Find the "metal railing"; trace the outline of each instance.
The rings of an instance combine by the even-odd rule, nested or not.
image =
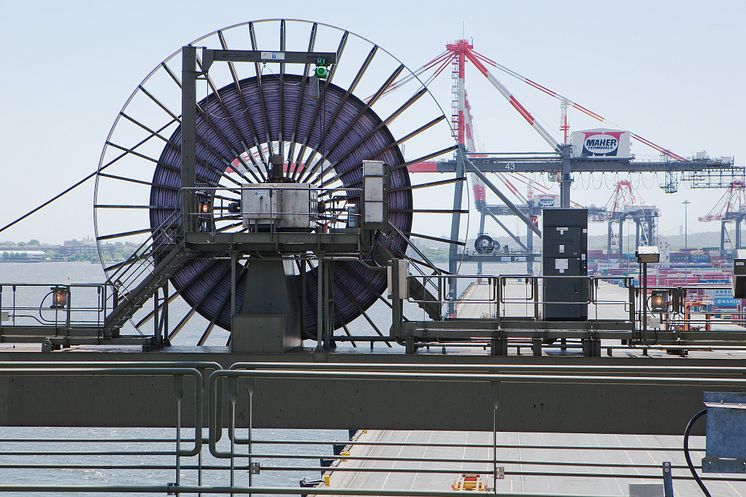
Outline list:
[[[632,276],[538,276],[523,274],[486,275],[408,275],[407,278],[433,284],[438,289],[424,299],[419,296],[408,296],[401,301],[419,304],[432,302],[444,304],[449,300],[445,282],[456,280],[475,280],[458,298],[454,312],[443,322],[415,321],[397,321],[396,307],[393,312],[392,336],[405,346],[407,353],[414,353],[418,349],[441,345],[445,354],[445,347],[480,347],[497,355],[508,354],[506,346],[515,347],[518,354],[527,346],[535,356],[542,355],[542,344],[563,349],[581,349],[585,356],[600,356],[603,346],[609,356],[616,349],[640,348],[645,356],[649,349],[659,349],[670,354],[685,355],[694,350],[746,350],[746,313],[739,308],[719,311],[699,309],[695,307],[703,293],[726,290],[731,287],[721,285],[659,286],[639,287]],[[561,291],[547,291],[549,286],[559,286]],[[608,340],[622,340],[615,343]]]
[[[86,283],[0,283],[0,333],[21,327],[46,327],[55,329],[57,334],[63,335],[74,327],[87,326],[101,327],[109,310],[109,288],[106,284]]]
[[[0,333],[8,339],[23,341],[24,337],[81,337],[92,337],[103,339],[104,325],[110,312],[117,307],[144,278],[151,274],[159,261],[180,239],[179,228],[180,217],[178,211],[169,215],[126,259],[106,268],[112,272],[104,283],[0,283]]]
[[[17,362],[0,364],[0,377],[45,376],[82,376],[102,378],[137,376],[173,378],[174,436],[102,437],[0,437],[0,470],[29,471],[29,482],[0,482],[0,493],[24,494],[33,492],[122,494],[222,494],[391,496],[449,497],[461,494],[445,489],[375,488],[345,488],[337,486],[345,473],[428,475],[445,475],[456,479],[465,473],[481,474],[491,487],[482,492],[469,492],[477,496],[530,497],[534,494],[500,490],[499,478],[614,478],[631,481],[662,479],[658,462],[606,462],[594,460],[547,460],[546,451],[645,451],[648,455],[652,449],[638,441],[638,445],[532,444],[498,443],[497,432],[501,382],[568,381],[578,383],[640,384],[665,386],[725,385],[738,388],[746,387],[746,380],[727,376],[743,371],[739,368],[715,368],[703,366],[581,366],[504,364],[496,366],[469,364],[434,365],[430,364],[272,363],[235,363],[228,370],[213,362],[69,362]],[[351,440],[302,440],[255,438],[251,413],[256,407],[255,382],[268,380],[323,381],[412,382],[480,382],[490,389],[493,431],[482,436],[486,442],[392,442],[371,440],[363,429]],[[313,488],[256,484],[260,475],[300,472],[323,474]],[[60,470],[70,475],[92,471],[135,474],[128,483],[104,483],[119,477],[102,475],[103,483],[83,484],[60,483]],[[194,430],[186,431],[182,422],[185,377],[193,379]],[[290,448],[294,445],[335,446],[334,452],[299,453],[256,449],[260,445]],[[449,449],[465,454],[461,457],[401,455],[402,449],[415,448]],[[703,478],[710,482],[746,487],[746,478],[707,475]],[[542,450],[542,457],[499,457],[498,450]],[[400,447],[397,455],[374,455],[361,453],[363,447]],[[674,481],[692,480],[684,464],[670,464]],[[150,459],[134,462],[100,461],[101,456],[146,456]],[[98,444],[138,444],[138,450],[112,448],[88,450]],[[245,406],[244,426],[238,427],[237,405]],[[4,444],[31,444],[33,449],[5,449]],[[488,450],[488,456],[466,455],[465,450]],[[77,446],[47,450],[46,444],[73,444]],[[39,463],[39,456],[66,458]],[[679,447],[665,446],[655,451],[680,451]],[[213,477],[228,474],[229,484],[219,484],[224,479]],[[220,440],[227,427],[227,440]],[[245,428],[247,437],[238,436]],[[209,433],[204,437],[203,424]],[[320,464],[307,464],[310,459]]]
[[[173,450],[101,450],[59,449],[4,450],[0,448],[0,456],[20,458],[31,457],[33,462],[0,462],[0,470],[28,470],[34,473],[33,484],[0,484],[0,492],[19,494],[30,492],[85,492],[112,493],[116,485],[109,486],[108,490],[87,489],[81,490],[85,485],[59,485],[52,483],[42,484],[39,472],[46,471],[52,481],[59,470],[67,471],[118,470],[124,469],[150,471],[157,469],[174,471],[173,481],[166,484],[166,488],[179,487],[181,480],[182,458],[197,457],[200,462],[197,468],[199,480],[202,474],[201,459],[203,438],[202,434],[203,424],[202,418],[206,373],[220,368],[220,364],[209,362],[155,362],[107,361],[103,362],[83,361],[71,361],[62,363],[55,361],[14,361],[0,363],[0,378],[43,377],[83,377],[100,380],[130,377],[172,378],[172,390],[175,413],[173,421],[174,436],[157,440],[145,439],[146,443],[173,444]],[[167,456],[172,458],[173,464],[160,465],[100,463],[101,456]],[[192,415],[194,421],[190,446],[184,447],[182,414],[185,395],[185,381],[189,377],[192,381],[190,400],[194,408]],[[62,437],[49,439],[30,437],[11,439],[0,439],[0,447],[9,442],[27,444],[71,443],[75,441]],[[88,446],[104,443],[131,443],[131,440],[119,438],[114,442],[89,438],[77,440],[76,445],[83,443]],[[38,462],[40,456],[57,456],[66,458],[58,462]],[[70,461],[72,456],[91,460],[84,462]],[[122,492],[134,492],[130,489]]]
[[[408,275],[409,279],[416,279],[435,288],[434,297],[441,303],[446,303],[449,297],[446,283],[452,280],[483,281],[482,285],[487,288],[486,292],[470,292],[471,287],[462,292],[458,300],[459,306],[464,307],[470,305],[486,305],[488,310],[481,313],[485,315],[470,317],[511,318],[524,318],[538,320],[543,318],[542,310],[545,304],[571,306],[594,306],[594,315],[591,319],[600,321],[604,319],[599,313],[599,308],[608,307],[617,307],[625,314],[615,320],[625,319],[631,322],[635,320],[636,295],[632,277],[572,276],[539,276],[524,274],[486,275],[446,275],[442,274],[424,275]],[[542,291],[542,282],[552,281],[579,282],[584,289],[585,298],[560,300],[546,298]],[[622,280],[628,292],[624,299],[608,297],[602,298],[603,288],[599,283]],[[414,303],[424,303],[428,301],[407,297],[408,301]],[[510,288],[517,288],[523,291],[511,291]],[[460,317],[458,311],[454,317]],[[522,306],[525,311],[519,312]]]
[[[180,230],[181,216],[179,211],[173,211],[162,223],[152,230],[148,237],[138,246],[128,258],[108,268],[115,270],[108,277],[105,284],[111,287],[110,297],[112,309],[119,304],[120,299],[126,299],[129,292],[136,287],[139,282],[153,271],[158,263],[158,258],[175,245],[181,238]]]

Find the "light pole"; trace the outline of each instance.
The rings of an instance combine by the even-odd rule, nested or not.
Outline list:
[[[688,249],[688,206],[691,202],[687,200],[685,200],[681,203],[684,205],[685,212],[684,227],[684,232],[685,238],[684,240],[685,244],[684,249]]]

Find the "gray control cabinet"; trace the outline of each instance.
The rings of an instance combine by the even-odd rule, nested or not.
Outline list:
[[[585,321],[588,317],[588,293],[587,266],[588,214],[587,209],[548,208],[543,210],[543,260],[543,319],[548,320]]]

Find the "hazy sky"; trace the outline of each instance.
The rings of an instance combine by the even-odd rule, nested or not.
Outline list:
[[[746,59],[743,55],[746,6],[745,2],[651,1],[601,2],[597,1],[371,2],[290,1],[276,2],[220,1],[26,2],[0,0],[0,40],[3,50],[0,104],[3,116],[0,135],[0,185],[3,198],[0,225],[5,223],[94,169],[111,123],[130,92],[150,69],[183,44],[214,29],[250,19],[285,17],[313,19],[343,27],[379,43],[414,69],[442,51],[444,43],[467,34],[481,53],[565,94],[627,128],[686,156],[705,149],[713,156],[732,155],[742,165],[746,155],[742,121],[746,111]],[[478,141],[488,151],[546,150],[546,146],[473,68],[467,74]],[[16,228],[0,234],[0,240],[36,238],[49,241],[92,235],[92,183]],[[654,178],[634,178],[642,198],[663,208],[662,235],[678,233],[683,221],[682,199],[690,199],[690,231],[715,230],[718,225],[698,223],[695,218],[707,212],[723,192],[689,189],[683,185],[677,195],[663,195]],[[506,76],[498,75],[559,138],[559,103],[525,87]],[[614,177],[578,178],[579,187],[572,192],[576,201],[603,205],[609,196]],[[444,108],[449,106],[448,80],[433,87]],[[574,129],[594,127],[595,123],[570,115]],[[642,157],[655,155],[651,150],[633,144],[633,152]]]

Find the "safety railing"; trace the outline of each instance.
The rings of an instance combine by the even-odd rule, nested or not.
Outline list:
[[[105,284],[111,288],[109,299],[111,308],[116,307],[122,298],[126,300],[129,293],[139,283],[153,271],[159,262],[159,258],[176,245],[181,238],[180,229],[181,216],[179,211],[173,211],[163,222],[153,229],[146,239],[124,260],[112,265],[106,268],[111,271]]]
[[[331,457],[320,454],[314,456],[326,460],[328,466],[303,466],[307,471],[322,471],[322,478],[314,483],[316,487],[305,491],[306,495],[400,495],[398,488],[359,489],[346,487],[349,474],[366,474],[369,481],[378,474],[389,475],[407,475],[411,481],[421,475],[433,478],[450,476],[454,486],[467,475],[484,483],[483,490],[495,495],[523,495],[500,491],[499,481],[506,477],[613,478],[634,480],[655,478],[692,479],[683,473],[689,469],[684,464],[625,463],[540,460],[532,458],[516,460],[497,455],[499,449],[524,446],[497,443],[497,424],[499,408],[499,384],[503,381],[533,381],[547,374],[556,375],[557,381],[568,380],[562,369],[553,371],[550,365],[533,370],[519,365],[498,366],[500,373],[487,373],[483,365],[454,364],[445,366],[403,364],[287,363],[235,363],[229,370],[217,371],[210,376],[210,412],[211,426],[215,432],[210,435],[210,451],[213,456],[231,462],[231,488],[237,488],[236,475],[241,475],[256,492],[270,492],[268,488],[254,486],[256,475],[285,469],[282,465],[256,462],[307,458],[293,454],[255,451],[254,446],[266,442],[255,437],[251,417],[256,405],[257,382],[273,380],[292,381],[300,387],[305,380],[327,381],[331,383],[348,381],[396,383],[401,382],[483,382],[490,391],[493,420],[493,433],[483,433],[483,442],[446,443],[377,441],[366,437],[367,429],[350,442],[336,441],[335,455]],[[624,368],[589,367],[571,381],[640,382],[639,378],[618,376]],[[642,382],[662,385],[672,379],[665,377],[665,369],[644,366],[638,373],[646,375]],[[413,447],[446,448],[460,453],[461,457],[410,455]],[[223,431],[222,418],[226,415],[230,450],[218,448],[216,434]],[[359,449],[366,447],[399,447],[388,455],[370,455]],[[408,495],[441,495],[437,490],[411,490]],[[685,374],[713,374],[712,369],[695,367],[695,371],[686,369]],[[491,457],[466,455],[468,450],[486,450]],[[578,446],[565,445],[548,448],[560,450],[583,450]],[[236,422],[239,403],[245,425],[240,428]],[[650,446],[629,448],[631,450],[650,450]],[[547,444],[532,446],[536,449],[547,449]],[[684,383],[704,380],[683,378]],[[732,483],[741,479],[721,478]],[[245,438],[238,435],[244,428],[246,432]],[[224,385],[221,397],[219,385]]]
[[[644,310],[650,315],[658,316],[661,329],[684,331],[690,331],[703,328],[710,330],[715,322],[715,316],[725,315],[729,318],[719,320],[719,324],[726,324],[737,325],[742,331],[746,331],[746,314],[738,303],[739,299],[730,299],[734,301],[732,308],[715,307],[716,297],[719,293],[732,295],[732,287],[728,285],[705,285],[695,284],[683,286],[671,286],[651,285],[644,289],[647,293],[641,297],[645,302]],[[642,312],[642,304],[639,311]]]
[[[639,287],[632,276],[539,276],[522,274],[486,275],[408,275],[410,279],[427,280],[439,289],[428,297],[442,303],[447,302],[446,282],[450,280],[472,280],[455,302],[455,311],[444,322],[412,321],[397,321],[396,305],[393,310],[392,336],[406,347],[406,353],[414,353],[418,348],[445,347],[482,348],[498,355],[508,354],[506,346],[515,347],[518,354],[527,347],[534,355],[541,355],[544,345],[564,349],[580,349],[587,356],[599,356],[604,348],[609,356],[617,349],[641,348],[644,356],[650,350],[659,349],[669,354],[686,355],[691,351],[721,350],[732,351],[746,351],[746,311],[738,302],[730,309],[713,309],[713,295],[725,294],[731,287],[723,285],[657,286]],[[411,295],[402,300],[413,303],[430,302]]]
[[[445,303],[449,297],[446,284],[453,280],[479,281],[465,289],[458,298],[455,315],[450,318],[511,318],[540,320],[544,318],[545,305],[589,308],[587,319],[600,321],[606,319],[636,321],[636,293],[632,277],[573,276],[539,276],[524,274],[486,275],[452,275],[434,274],[432,275],[409,275],[408,278],[415,279],[438,289],[434,294],[438,302]],[[574,288],[579,298],[563,298],[568,293],[556,292],[558,296],[548,297],[545,288],[545,283],[576,283]],[[611,295],[620,287],[614,285],[602,285],[613,280],[623,282],[624,296]],[[617,317],[608,318],[606,309],[617,309]],[[409,296],[408,301],[414,303],[426,302]],[[564,290],[567,284],[559,289]]]
[[[0,378],[18,381],[23,378],[43,379],[82,378],[96,381],[101,388],[120,388],[122,378],[143,377],[153,380],[168,379],[171,383],[173,418],[166,424],[172,428],[159,430],[159,436],[127,436],[118,431],[112,431],[108,437],[99,437],[84,428],[55,429],[54,436],[39,436],[39,430],[34,430],[31,436],[23,436],[17,431],[15,437],[0,437],[0,474],[5,474],[0,489],[0,493],[21,494],[39,492],[69,493],[82,491],[78,482],[72,485],[59,484],[61,471],[67,474],[67,482],[72,474],[85,481],[92,471],[100,472],[105,470],[135,474],[147,481],[152,471],[165,472],[172,475],[164,485],[165,492],[181,485],[183,470],[192,468],[182,464],[185,459],[197,458],[197,464],[193,467],[200,482],[202,478],[203,417],[207,373],[222,368],[218,363],[203,361],[14,361],[0,363]],[[185,397],[194,410],[189,415],[192,427],[186,436],[183,422]],[[84,492],[113,493],[117,485],[92,486]],[[102,426],[116,426],[117,419],[101,419]],[[171,462],[153,464],[148,461],[154,457],[165,458]],[[64,433],[74,433],[74,436],[60,436]],[[124,457],[127,462],[123,463],[116,461]],[[121,483],[131,481],[129,477]],[[34,424],[29,420],[25,425]]]
[[[740,368],[714,368],[707,366],[500,365],[495,367],[475,364],[379,364],[263,362],[234,364],[227,370],[212,362],[34,362],[0,363],[0,377],[80,376],[103,380],[127,377],[172,378],[174,415],[167,429],[151,431],[105,431],[95,434],[79,428],[64,437],[59,430],[49,436],[37,429],[28,436],[1,434],[0,439],[0,475],[13,473],[13,477],[0,479],[0,493],[18,495],[40,492],[67,493],[202,495],[316,495],[449,497],[460,494],[456,490],[480,482],[470,495],[482,496],[525,497],[533,494],[511,490],[511,479],[546,481],[547,477],[576,484],[593,479],[615,479],[619,482],[655,481],[688,482],[693,478],[681,460],[679,444],[652,447],[640,438],[624,441],[614,436],[614,443],[587,445],[587,438],[566,439],[545,435],[541,443],[516,443],[498,432],[501,383],[569,382],[577,384],[672,386],[724,386],[742,388],[746,380],[737,378]],[[269,388],[266,381],[323,381],[330,385],[350,381],[393,384],[470,382],[483,384],[491,399],[486,405],[493,419],[493,430],[445,441],[398,439],[393,431],[386,437],[373,437],[374,430],[357,430],[352,438],[300,438],[259,430],[252,426],[252,410],[262,409],[260,388]],[[389,475],[406,475],[408,483],[419,477],[426,485],[349,486],[351,476],[363,474],[389,481]],[[702,477],[713,488],[741,489],[746,486],[746,477],[707,474]],[[187,390],[194,430],[185,428],[182,418]],[[613,457],[600,460],[590,454],[625,451],[623,462]],[[301,489],[287,481],[299,473],[322,477],[302,479]],[[691,451],[701,456],[704,450],[697,442]],[[644,459],[626,459],[631,454],[644,452]],[[297,446],[318,447],[315,451],[297,450]]]
[[[528,303],[532,303],[532,314],[528,316],[536,320],[548,318],[544,314],[545,306],[574,308],[581,306],[588,309],[587,318],[594,321],[609,320],[627,320],[634,323],[635,309],[635,295],[632,277],[549,275],[541,276],[518,274],[516,275],[500,275],[498,286],[498,302],[500,307],[497,311],[509,316],[508,306],[512,304],[524,305]],[[525,286],[526,291],[524,296],[512,296],[506,287],[511,283]],[[624,295],[615,297],[612,295],[602,296],[620,288],[614,285],[603,286],[602,283],[608,283],[612,281],[621,281]],[[617,316],[610,317],[610,314],[617,310]],[[575,292],[577,298],[571,298],[571,292]]]
[[[12,334],[15,330],[39,327],[52,328],[56,330],[55,334],[63,335],[75,327],[101,327],[109,309],[108,305],[110,288],[106,284],[84,283],[0,283],[0,334]]]

